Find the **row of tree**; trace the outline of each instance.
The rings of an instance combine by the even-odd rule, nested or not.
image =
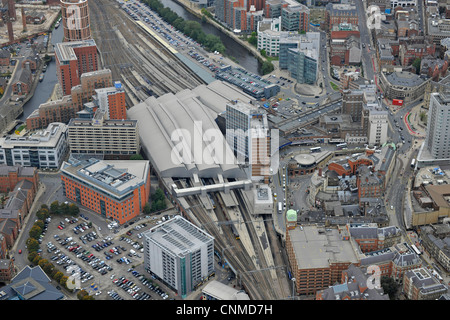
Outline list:
[[[170,24],[175,28],[186,35],[202,45],[206,49],[211,52],[217,51],[221,53],[225,53],[225,46],[221,41],[219,37],[211,34],[206,34],[203,30],[200,23],[195,21],[187,21],[174,12],[169,8],[164,6],[159,0],[143,0],[144,3],[148,5],[151,9],[159,14],[163,20]]]
[[[29,237],[26,242],[28,252],[28,260],[34,265],[39,265],[48,276],[69,291],[74,291],[70,288],[69,277],[59,270],[49,261],[43,258],[39,253],[40,247],[39,240],[44,230],[45,220],[53,215],[68,215],[77,216],[79,212],[79,208],[75,204],[59,203],[58,201],[54,201],[49,208],[46,204],[42,204],[40,208],[36,213],[37,220],[29,231]],[[94,300],[94,298],[85,291],[81,289],[77,294],[78,299],[83,300]]]

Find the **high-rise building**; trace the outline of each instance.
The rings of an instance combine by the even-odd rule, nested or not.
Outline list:
[[[432,93],[430,96],[430,103],[427,121],[427,134],[425,142],[425,147],[430,154],[432,158],[437,160],[442,159],[450,159],[450,93]]]
[[[154,274],[184,298],[191,292],[195,290],[197,285],[210,276],[214,271],[214,238],[182,217],[178,215],[173,218],[154,227],[143,233],[144,243],[144,269]]]
[[[229,145],[235,152],[240,162],[248,162],[250,169],[249,175],[256,180],[267,179],[269,175],[270,161],[270,139],[268,123],[266,114],[260,111],[255,106],[239,101],[232,101],[226,105],[226,138]]]
[[[61,0],[62,23],[64,31],[64,42],[71,41],[76,41],[92,39],[91,35],[88,2],[87,0]]]
[[[145,205],[148,202],[150,193],[150,168],[149,161],[145,160],[104,160],[92,159],[81,161],[71,158],[68,162],[64,162],[61,168],[61,177],[64,196],[80,205],[84,206],[97,213],[103,217],[112,219],[122,224],[136,217],[142,212]]]
[[[55,48],[56,63],[58,80],[64,95],[70,95],[72,87],[80,84],[80,78],[83,73],[95,71],[99,69],[97,46],[94,40],[84,40],[82,41],[76,41],[64,43],[58,43]]]

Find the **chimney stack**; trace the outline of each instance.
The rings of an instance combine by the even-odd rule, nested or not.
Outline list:
[[[21,9],[22,20],[23,28],[23,32],[26,32],[27,31],[26,20],[25,11],[23,7]]]

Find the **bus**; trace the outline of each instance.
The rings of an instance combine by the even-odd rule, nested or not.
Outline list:
[[[283,205],[281,201],[279,202],[278,203],[278,213],[281,214],[282,213]]]
[[[347,144],[345,143],[339,143],[341,144],[337,144],[336,147],[337,150],[341,150],[345,148],[347,148]]]
[[[412,248],[417,255],[421,255],[422,254],[420,250],[413,244],[414,245],[411,245]]]
[[[411,168],[414,169],[415,167],[415,163],[416,159],[414,159],[416,158],[412,159],[411,164]]]
[[[321,152],[321,147],[313,147],[315,148],[310,148],[310,152],[312,153]]]

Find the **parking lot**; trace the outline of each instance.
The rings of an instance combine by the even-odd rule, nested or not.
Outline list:
[[[97,300],[157,300],[174,299],[174,294],[160,282],[155,276],[144,270],[143,262],[144,258],[142,239],[142,233],[169,217],[168,215],[162,216],[149,216],[122,226],[111,223],[102,228],[95,225],[86,213],[76,218],[67,216],[57,216],[47,220],[44,237],[40,238],[42,256],[51,262],[80,288],[85,290]]]

